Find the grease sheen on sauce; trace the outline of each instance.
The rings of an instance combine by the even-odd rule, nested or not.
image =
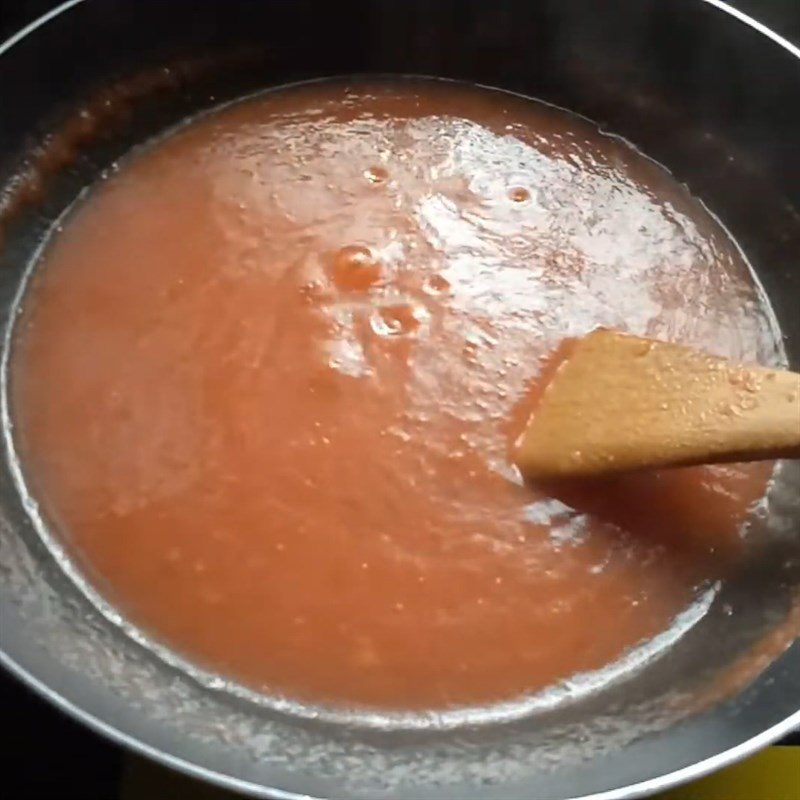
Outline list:
[[[137,625],[198,664],[261,690],[311,701],[419,709],[507,700],[612,662],[664,629],[735,556],[747,507],[763,494],[769,466],[701,468],[635,476],[568,490],[522,485],[508,458],[548,352],[561,340],[603,325],[701,346],[739,359],[771,361],[776,347],[765,308],[737,248],[704,209],[664,171],[622,142],[567,113],[504,93],[436,82],[399,81],[374,84],[321,83],[269,93],[196,120],[134,156],[78,208],[50,244],[29,290],[18,327],[12,381],[17,438],[29,482],[76,560],[100,591]]]

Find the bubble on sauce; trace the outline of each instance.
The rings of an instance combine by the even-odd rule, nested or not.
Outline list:
[[[531,197],[530,191],[526,188],[522,186],[514,186],[508,189],[508,196],[511,201],[515,203],[524,203],[530,201]]]
[[[371,249],[365,245],[351,244],[343,247],[334,253],[330,260],[330,272],[332,280],[339,289],[345,291],[366,291],[380,283],[383,276],[383,272],[380,261],[374,255]]]
[[[304,300],[311,304],[318,302],[325,296],[325,289],[323,285],[319,280],[311,279],[300,285],[299,289],[300,295]]]
[[[450,283],[445,277],[438,273],[434,273],[426,278],[423,287],[425,292],[432,295],[438,295],[447,292],[450,288]]]
[[[364,170],[363,174],[367,181],[373,184],[379,184],[384,183],[388,180],[389,176],[388,170],[383,167],[373,165]]]
[[[373,311],[370,318],[370,326],[377,335],[388,338],[393,337],[416,336],[427,321],[428,313],[421,304],[410,302],[397,302],[380,306]]]
[[[478,363],[481,352],[493,349],[498,340],[488,332],[479,328],[474,328],[465,335],[464,342],[462,349],[462,355],[467,362],[475,364]]]

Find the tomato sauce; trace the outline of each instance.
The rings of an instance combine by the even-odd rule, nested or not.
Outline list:
[[[133,624],[197,665],[260,691],[305,701],[396,709],[436,709],[513,700],[579,673],[603,668],[664,631],[736,557],[748,508],[763,495],[770,466],[698,468],[616,478],[606,483],[558,488],[523,484],[509,456],[550,353],[562,339],[602,325],[691,344],[746,361],[773,361],[778,350],[769,312],[742,256],[720,225],[673,177],[629,145],[566,112],[506,93],[435,81],[396,80],[371,83],[320,82],[267,93],[199,117],[135,153],[70,214],[47,247],[24,298],[16,333],[11,378],[16,441],[31,490],[82,572]]]

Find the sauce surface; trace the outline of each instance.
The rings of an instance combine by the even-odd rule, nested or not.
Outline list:
[[[685,469],[564,488],[523,485],[509,458],[550,353],[560,340],[604,326],[691,344],[744,361],[773,362],[778,351],[769,313],[736,246],[703,207],[665,171],[626,144],[567,112],[508,94],[448,83],[400,80],[382,83],[317,83],[268,93],[195,120],[131,158],[76,209],[49,245],[24,299],[11,374],[16,440],[31,489],[90,582],[135,624],[195,663],[258,690],[307,701],[409,710],[487,704],[531,693],[578,673],[601,669],[666,630],[736,555],[748,507],[764,494],[769,465]]]

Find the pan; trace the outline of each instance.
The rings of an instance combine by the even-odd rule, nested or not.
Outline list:
[[[0,659],[5,667],[57,706],[114,741],[191,775],[252,796],[286,798],[550,798],[634,798],[698,777],[755,751],[800,725],[800,644],[797,640],[800,581],[800,477],[797,462],[781,464],[763,512],[754,520],[746,562],[723,586],[692,629],[663,654],[613,684],[510,718],[481,724],[382,726],[322,713],[300,713],[232,694],[219,684],[194,678],[151,651],[112,613],[105,613],[80,589],[44,534],[34,501],[22,497],[6,396],[5,370],[15,297],[54,221],[92,182],[135,145],[204,109],[264,88],[333,75],[412,74],[471,81],[536,97],[585,115],[630,141],[665,166],[714,212],[742,247],[773,305],[792,368],[800,367],[800,180],[796,168],[800,121],[800,50],[720,0],[495,0],[409,0],[172,2],[70,0],[16,34],[0,48],[0,295],[2,309],[4,457],[0,469]]]

